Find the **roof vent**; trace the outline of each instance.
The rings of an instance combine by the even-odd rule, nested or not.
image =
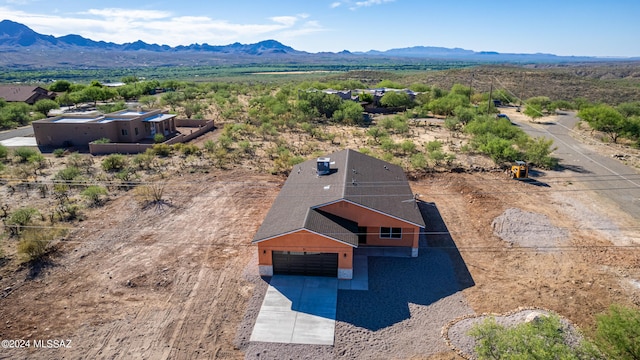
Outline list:
[[[317,174],[320,175],[326,175],[330,174],[330,158],[318,158],[317,161]]]

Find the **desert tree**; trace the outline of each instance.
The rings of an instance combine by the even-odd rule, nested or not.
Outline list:
[[[585,121],[595,130],[604,132],[610,138],[612,142],[617,143],[619,137],[629,130],[630,122],[616,109],[608,105],[601,104],[581,109],[578,113],[578,117]]]
[[[57,109],[61,106],[55,101],[50,99],[42,99],[38,101],[33,105],[34,109],[40,113],[44,114],[46,116],[49,112],[50,110]]]

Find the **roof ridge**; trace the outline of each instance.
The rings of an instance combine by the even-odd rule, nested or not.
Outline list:
[[[347,180],[347,176],[348,172],[351,155],[351,149],[347,148],[346,151],[345,164],[345,168],[343,171],[344,175],[343,176],[342,182],[341,199],[345,199],[346,197]]]

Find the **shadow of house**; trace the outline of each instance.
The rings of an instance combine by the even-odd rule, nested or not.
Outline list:
[[[421,250],[417,258],[400,258],[368,257],[369,291],[353,291],[343,290],[339,291],[336,319],[373,331],[387,327],[411,317],[409,303],[421,305],[429,305],[465,289],[475,285],[470,273],[451,236],[435,204],[418,201],[418,205],[429,231],[421,242]]]

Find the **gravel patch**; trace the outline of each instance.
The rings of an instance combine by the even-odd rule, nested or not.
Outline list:
[[[517,245],[523,247],[537,248],[539,250],[546,248],[567,245],[569,238],[567,230],[553,225],[547,216],[541,214],[529,212],[516,208],[509,208],[502,214],[494,219],[492,226],[495,235],[508,242],[512,245]]]
[[[238,347],[244,351],[246,359],[352,359],[356,358],[377,359],[425,357],[451,349],[441,334],[443,327],[454,319],[474,312],[468,305],[458,281],[457,266],[446,249],[421,248],[418,258],[397,258],[369,257],[369,291],[339,290],[338,295],[335,340],[334,346],[326,346],[249,342],[250,335],[268,285],[266,281],[256,276],[247,275],[247,279],[255,284],[253,295],[249,302],[247,312],[238,332],[237,339]]]
[[[576,229],[581,230],[585,230],[591,232],[595,232],[610,241],[614,244],[620,246],[634,245],[634,241],[622,231],[614,221],[606,216],[605,217],[601,211],[597,211],[599,204],[593,201],[589,203],[580,200],[574,197],[567,196],[563,194],[555,193],[553,195],[554,200],[562,204],[563,211],[576,221]]]
[[[474,348],[476,344],[475,339],[467,334],[476,324],[481,323],[491,317],[495,318],[497,324],[507,327],[512,327],[525,322],[535,321],[536,318],[556,314],[548,310],[536,309],[523,309],[502,315],[496,315],[488,314],[477,316],[467,316],[453,322],[443,331],[451,346],[463,357],[469,359],[476,359]],[[564,318],[560,317],[561,321],[568,345],[575,346],[579,344],[581,336],[577,328]]]

